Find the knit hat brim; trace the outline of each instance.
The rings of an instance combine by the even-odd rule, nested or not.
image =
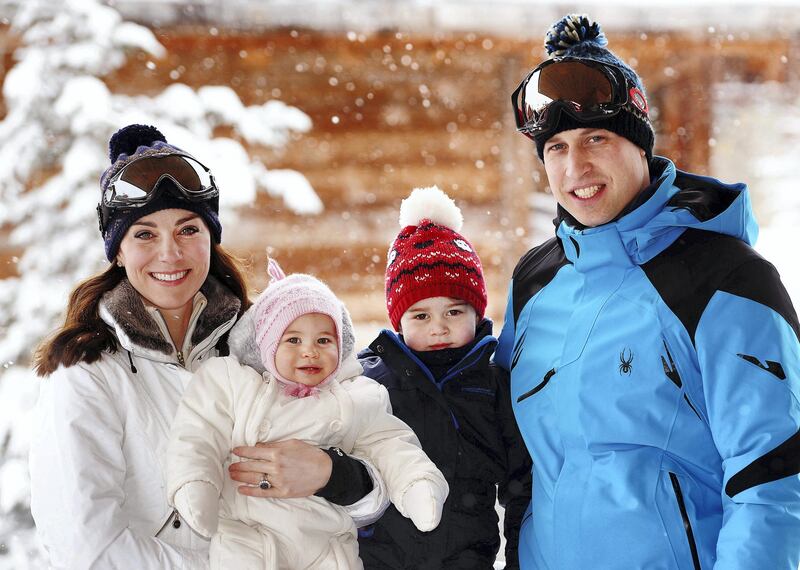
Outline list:
[[[544,160],[543,152],[546,142],[558,133],[574,129],[589,128],[604,129],[619,135],[629,140],[634,144],[645,151],[648,160],[652,157],[655,135],[650,125],[624,109],[613,116],[591,121],[583,121],[575,118],[567,112],[562,112],[554,129],[535,136],[535,142],[539,159]]]
[[[389,310],[389,318],[395,331],[401,331],[400,321],[403,315],[408,309],[421,300],[434,297],[446,297],[461,300],[471,305],[480,319],[484,316],[486,305],[486,297],[480,294],[478,287],[472,287],[451,281],[443,281],[436,283],[428,283],[426,287],[414,287],[409,289],[406,295],[398,296]]]

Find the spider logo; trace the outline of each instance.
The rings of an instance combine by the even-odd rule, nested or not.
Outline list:
[[[620,359],[619,370],[620,374],[624,374],[629,375],[632,371],[632,364],[634,357],[632,350],[628,349],[623,349],[620,354]]]

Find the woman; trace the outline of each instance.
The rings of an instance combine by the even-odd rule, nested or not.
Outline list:
[[[207,568],[207,542],[191,531],[167,504],[164,479],[165,450],[174,413],[192,372],[209,357],[227,353],[227,333],[249,304],[246,285],[236,261],[220,246],[221,228],[218,216],[219,193],[209,170],[189,154],[170,144],[155,127],[131,125],[118,131],[109,142],[111,165],[101,177],[102,194],[98,210],[106,254],[112,266],[78,285],[70,297],[65,324],[38,348],[34,363],[39,375],[44,376],[30,455],[32,494],[31,507],[39,534],[53,568]],[[268,472],[272,489],[240,486],[241,493],[267,497],[320,496],[343,505],[364,498],[352,507],[355,517],[377,509],[382,501],[363,464],[334,450],[319,450],[296,440],[237,450],[247,460],[230,466],[230,477],[245,484],[257,484]]]

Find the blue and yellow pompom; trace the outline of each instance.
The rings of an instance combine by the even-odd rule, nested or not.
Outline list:
[[[598,47],[603,48],[609,43],[599,24],[591,20],[588,15],[575,13],[566,16],[554,24],[547,32],[545,38],[545,48],[549,57],[558,57],[571,48],[584,42],[594,44]]]

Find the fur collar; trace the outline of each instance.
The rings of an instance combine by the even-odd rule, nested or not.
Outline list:
[[[118,336],[125,336],[136,346],[169,355],[176,351],[170,340],[162,335],[161,328],[145,305],[142,298],[127,279],[123,279],[115,288],[104,295],[101,302],[114,322],[107,323],[118,331]],[[200,300],[196,295],[194,303],[201,301],[207,304],[198,317],[191,338],[192,346],[195,346],[223,324],[231,320],[239,311],[241,304],[238,298],[215,278],[209,275],[199,292]]]

